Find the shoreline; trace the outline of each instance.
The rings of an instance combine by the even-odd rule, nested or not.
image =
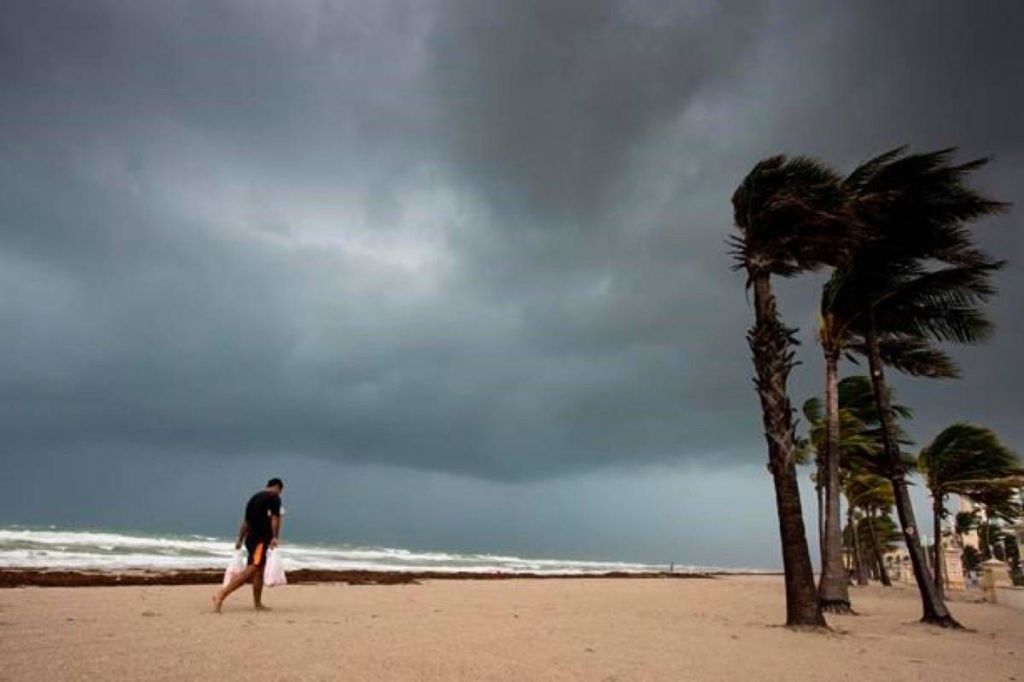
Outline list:
[[[600,573],[534,573],[443,571],[399,571],[298,569],[287,573],[289,584],[342,583],[352,585],[379,585],[418,584],[423,581],[485,581],[523,579],[528,580],[608,579],[713,579],[726,576],[775,576],[781,573],[707,572],[631,572],[615,571]],[[0,588],[33,587],[86,587],[198,585],[219,584],[223,578],[224,570],[218,569],[152,570],[134,570],[116,571],[79,569],[75,570],[0,568]]]

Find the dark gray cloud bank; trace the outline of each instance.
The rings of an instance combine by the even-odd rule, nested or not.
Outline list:
[[[6,2],[0,10],[0,450],[11,493],[0,504],[5,519],[220,531],[234,517],[237,500],[269,471],[290,478],[297,532],[316,537],[421,546],[774,565],[774,520],[744,335],[751,313],[725,251],[731,189],[757,159],[779,151],[816,154],[843,169],[899,143],[925,149],[958,144],[964,157],[996,155],[978,182],[1002,200],[1024,203],[1020,38],[1024,13],[1016,3],[750,3],[603,1],[492,3],[428,0],[412,2]],[[1022,243],[1017,214],[981,226],[985,245],[1009,260],[993,310],[1001,330],[986,347],[956,351],[967,378],[955,383],[900,381],[900,396],[919,412],[912,430],[922,440],[955,418],[988,423],[1021,450]],[[813,341],[815,278],[782,285],[784,311],[806,340],[793,395],[808,397],[821,383]]]

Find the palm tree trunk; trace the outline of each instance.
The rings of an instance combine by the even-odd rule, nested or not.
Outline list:
[[[842,534],[843,549],[844,555],[844,580],[848,588],[852,581],[850,578],[851,572],[854,568],[854,549],[852,543],[852,531],[848,534],[845,529]],[[851,510],[850,500],[847,496],[847,527],[852,529],[849,519],[849,515]]]
[[[933,521],[935,542],[934,545],[934,578],[936,591],[940,597],[944,598],[944,579],[943,575],[944,561],[941,538],[941,516],[943,503],[941,494],[933,494]]]
[[[962,628],[950,614],[940,594],[936,592],[934,583],[927,566],[925,554],[920,542],[919,533],[905,477],[906,473],[901,458],[889,396],[881,360],[873,312],[869,316],[867,339],[869,365],[875,402],[880,422],[883,448],[891,484],[893,488],[895,506],[922,602],[923,612],[922,621],[944,627]]]
[[[817,466],[818,472],[818,478],[815,485],[817,502],[817,521],[819,548],[823,548],[824,544],[825,521],[824,518],[824,493],[822,483],[822,467],[820,461]]]
[[[823,469],[824,481],[819,474],[819,486],[824,482],[825,506],[824,535],[821,550],[821,572],[818,593],[822,608],[828,612],[850,613],[850,598],[842,565],[839,474],[839,455],[840,439],[838,385],[838,368],[839,354],[830,348],[825,354],[826,374],[825,399],[826,434]]]
[[[875,512],[873,508],[868,510],[868,516],[870,537],[877,566],[878,577],[880,581],[884,586],[889,587],[892,585],[885,567],[880,545],[878,541],[875,525]]]
[[[854,546],[856,578],[858,586],[865,586],[869,584],[866,573],[866,568],[861,549],[859,528],[854,515],[854,508],[850,507],[848,511],[849,517],[849,522]]]
[[[795,460],[794,428],[791,408],[786,389],[788,375],[793,365],[792,332],[781,323],[768,273],[760,273],[752,276],[754,293],[755,325],[748,334],[748,342],[752,352],[756,375],[756,386],[762,408],[764,430],[769,452],[769,469],[774,479],[786,589],[787,615],[786,624],[790,626],[826,626],[818,600],[802,514]]]

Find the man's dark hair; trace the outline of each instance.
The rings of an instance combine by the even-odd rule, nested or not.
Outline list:
[[[283,489],[284,485],[282,479],[274,477],[270,479],[267,483],[266,487],[270,488],[275,486]]]

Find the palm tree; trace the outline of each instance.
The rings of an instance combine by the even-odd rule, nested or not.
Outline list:
[[[887,586],[891,586],[882,555],[882,545],[878,537],[878,526],[881,525],[885,530],[885,545],[889,544],[891,521],[888,515],[893,503],[893,496],[891,487],[886,479],[863,469],[854,469],[848,474],[845,488],[849,506],[862,508],[863,516],[858,528],[859,531],[866,528],[872,551],[872,555],[880,581]],[[862,533],[858,531],[856,538],[859,542]]]
[[[859,302],[859,313],[854,321],[865,344],[858,350],[867,356],[878,415],[887,476],[893,487],[895,504],[922,601],[923,621],[946,627],[960,627],[950,614],[929,572],[906,482],[907,471],[901,453],[884,370],[884,343],[891,342],[920,347],[926,354],[934,351],[929,342],[977,343],[986,337],[992,326],[978,306],[995,292],[990,282],[992,273],[1003,265],[976,249],[965,226],[970,221],[1005,210],[1005,205],[988,199],[965,185],[966,176],[986,163],[985,158],[956,166],[949,162],[953,150],[907,155],[899,148],[865,163],[848,177],[843,186],[861,200],[855,202],[858,219],[871,230],[871,239],[862,243],[849,265],[836,274],[844,297]],[[893,327],[901,331],[888,334]]]
[[[796,453],[793,415],[787,392],[788,376],[794,364],[794,330],[782,324],[771,283],[771,276],[791,277],[824,265],[838,265],[840,255],[853,250],[854,234],[838,176],[818,161],[804,157],[788,158],[780,155],[760,161],[747,175],[732,197],[735,224],[739,233],[730,240],[739,268],[747,272],[747,288],[754,291],[755,322],[747,337],[752,352],[769,456],[768,467],[773,477],[779,521],[787,600],[787,625],[824,626],[825,622],[817,598],[802,514],[795,464]]]
[[[884,554],[893,548],[893,540],[900,540],[901,538],[898,526],[893,520],[889,511],[882,513],[878,512],[875,508],[869,507],[868,512],[868,521],[869,535],[878,565],[879,579],[884,587],[893,587],[884,559]],[[885,480],[885,486],[891,496],[891,486]]]
[[[863,554],[861,543],[860,523],[862,519],[858,513],[857,507],[853,505],[847,505],[847,521],[845,534],[846,545],[851,548],[852,554],[854,575],[858,586],[865,586],[869,584],[866,565]]]
[[[1004,445],[992,430],[963,422],[951,425],[938,434],[921,452],[918,459],[920,467],[932,496],[934,533],[936,538],[935,560],[935,588],[942,594],[944,580],[942,575],[943,559],[941,551],[941,519],[946,515],[945,498],[951,493],[967,497],[992,509],[1003,509],[1005,513],[1014,514],[1016,491],[1020,476],[1024,475],[1017,455]]]

